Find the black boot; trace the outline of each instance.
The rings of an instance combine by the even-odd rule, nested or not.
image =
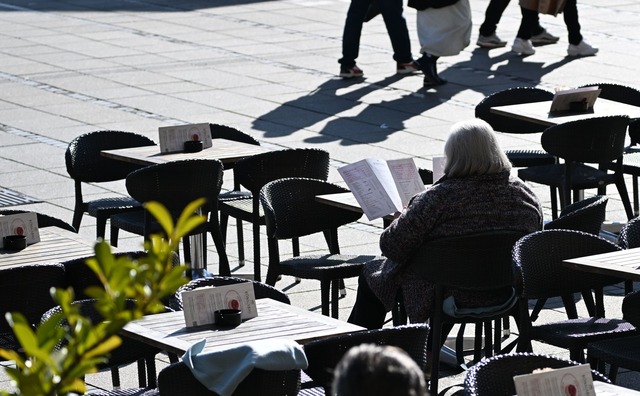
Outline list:
[[[424,53],[422,57],[417,61],[421,66],[421,68],[424,74],[424,79],[423,84],[425,87],[429,87],[441,85],[445,84],[448,80],[443,79],[438,76],[436,65],[438,57],[433,56],[426,53]]]

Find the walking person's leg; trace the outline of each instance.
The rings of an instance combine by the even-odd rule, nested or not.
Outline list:
[[[403,15],[403,0],[378,0],[381,14],[384,20],[387,31],[390,38],[394,53],[393,58],[397,64],[397,72],[403,74],[414,72],[419,70],[419,66],[413,61],[413,57],[411,51],[411,44],[406,21]]]
[[[598,49],[585,42],[581,33],[581,27],[579,21],[577,6],[577,0],[567,0],[563,13],[564,21],[567,28],[569,45],[567,50],[568,56],[586,56],[595,55],[598,51]]]
[[[506,46],[507,42],[500,39],[496,33],[497,26],[510,0],[490,0],[490,1],[485,12],[485,18],[479,29],[479,36],[477,41],[477,45],[484,48],[498,48]]]
[[[352,0],[348,11],[343,32],[342,49],[342,58],[338,61],[341,65],[340,72],[340,76],[345,78],[360,77],[363,73],[356,65],[356,60],[359,54],[359,48],[362,29],[365,17],[369,7],[371,0]]]
[[[512,47],[512,51],[522,55],[532,55],[536,52],[530,39],[532,38],[534,28],[537,24],[538,16],[538,12],[521,7],[521,11],[522,17],[520,26]]]

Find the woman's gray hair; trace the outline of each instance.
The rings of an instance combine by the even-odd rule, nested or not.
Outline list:
[[[452,126],[444,149],[446,158],[444,172],[448,178],[459,178],[478,175],[499,173],[503,171],[510,171],[512,166],[510,162],[499,145],[494,131],[488,123],[479,119],[471,119],[457,123]]]

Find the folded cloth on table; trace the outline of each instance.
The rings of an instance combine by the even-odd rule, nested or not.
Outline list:
[[[227,349],[205,353],[201,353],[207,340],[202,340],[190,347],[182,357],[183,362],[189,367],[195,377],[206,387],[222,396],[230,396],[243,379],[255,368],[266,370],[283,370],[306,369],[308,365],[307,359],[302,347],[294,341],[281,339],[271,339],[251,342]]]

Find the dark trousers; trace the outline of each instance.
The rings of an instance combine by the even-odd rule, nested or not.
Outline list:
[[[568,33],[568,40],[570,44],[578,45],[582,41],[581,28],[579,23],[577,7],[577,0],[567,0],[564,8],[563,15],[564,20]],[[537,33],[536,28],[538,17],[537,11],[521,8],[522,16],[521,24],[518,32],[517,37],[527,40]]]
[[[358,287],[355,304],[352,309],[348,322],[357,325],[370,329],[379,329],[383,327],[387,311],[383,304],[371,290],[365,278],[361,274],[358,281]]]
[[[408,30],[403,14],[403,0],[378,0],[381,13],[391,41],[394,53],[393,59],[401,63],[410,63],[413,59]],[[349,68],[354,66],[359,53],[360,38],[364,20],[372,0],[352,0],[348,11],[343,34],[342,53],[342,57],[338,62],[344,67]]]
[[[479,31],[482,36],[490,36],[495,33],[496,29],[501,17],[510,1],[511,0],[490,0],[490,1],[485,12],[485,20],[481,25]],[[533,21],[533,30],[532,34],[536,35],[540,33],[545,29],[540,26],[538,15],[535,11],[535,18]]]

